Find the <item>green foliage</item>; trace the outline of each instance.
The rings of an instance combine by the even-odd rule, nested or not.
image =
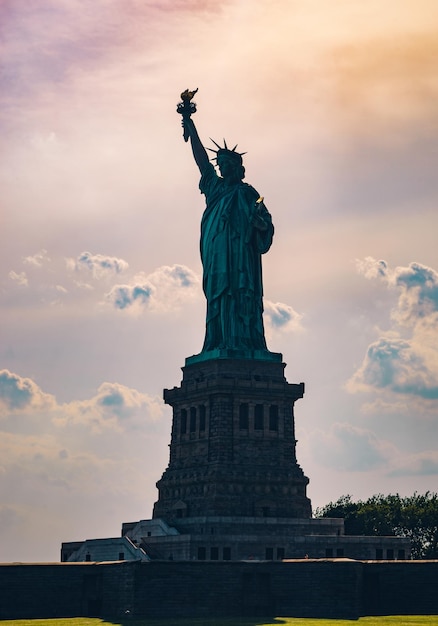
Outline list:
[[[350,535],[391,536],[408,537],[411,541],[413,559],[438,559],[438,494],[427,491],[424,495],[416,493],[412,496],[402,497],[398,494],[385,496],[381,494],[374,495],[367,500],[354,502],[350,495],[343,495],[336,501],[316,510],[316,517],[339,518],[345,518],[345,534]]]

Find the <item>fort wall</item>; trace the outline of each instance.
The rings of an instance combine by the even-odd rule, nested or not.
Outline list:
[[[364,615],[395,614],[438,614],[438,596],[436,592],[438,577],[438,561],[357,561],[346,559],[305,559],[276,562],[183,562],[171,561],[90,563],[0,564],[0,619],[43,618],[85,616],[106,618],[141,617],[287,616],[354,619]]]

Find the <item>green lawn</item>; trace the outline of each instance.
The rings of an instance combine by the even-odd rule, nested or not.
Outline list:
[[[357,620],[287,618],[279,617],[266,620],[260,619],[201,619],[139,620],[129,619],[125,621],[108,622],[95,618],[36,619],[28,620],[0,620],[1,626],[272,626],[276,625],[281,626],[346,626],[355,624],[362,626],[438,626],[438,615],[431,616],[389,616],[363,617]]]

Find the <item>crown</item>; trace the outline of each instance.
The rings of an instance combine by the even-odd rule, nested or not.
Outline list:
[[[221,156],[228,158],[230,158],[235,161],[242,164],[242,156],[247,152],[240,153],[236,152],[237,144],[230,150],[227,145],[227,144],[224,138],[224,147],[222,147],[214,140],[211,138],[209,139],[215,144],[218,149],[216,150],[212,148],[206,148],[210,151],[215,153],[217,157],[213,157],[213,160],[217,160]]]

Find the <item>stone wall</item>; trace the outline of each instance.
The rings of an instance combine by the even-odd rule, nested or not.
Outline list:
[[[436,591],[438,576],[438,561],[372,561],[364,562],[345,559],[306,559],[278,562],[179,562],[173,561],[103,563],[13,564],[0,565],[0,619],[94,616],[121,619],[128,613],[133,617],[278,616],[317,617],[355,619],[362,615],[383,614],[438,614],[438,595]]]
[[[99,568],[92,564],[58,564],[13,564],[0,566],[0,619],[62,617],[98,614],[101,609],[101,574]]]
[[[438,614],[438,561],[368,562],[365,564],[363,578],[363,597],[362,610],[364,615],[379,614],[383,615],[398,614]]]
[[[153,618],[159,617],[256,616],[284,616],[357,618],[360,614],[362,566],[359,562],[347,561],[334,563],[326,561],[294,561],[296,562],[232,563],[154,563],[154,568],[142,567],[137,580],[135,615]]]

